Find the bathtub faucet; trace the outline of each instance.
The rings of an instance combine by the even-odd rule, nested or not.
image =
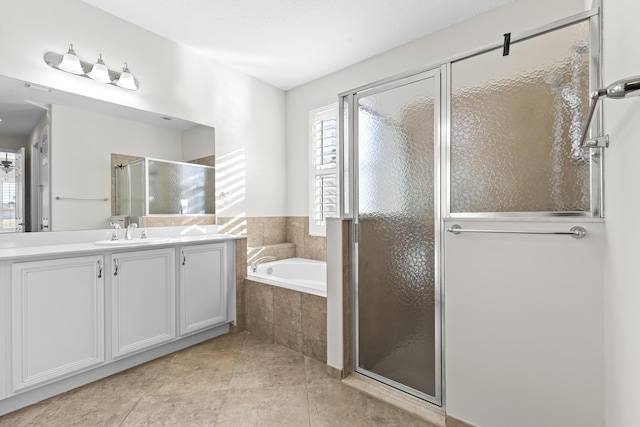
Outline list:
[[[251,268],[252,272],[256,272],[258,267],[260,263],[270,261],[275,261],[276,259],[276,257],[272,256],[265,256],[258,259],[252,263]]]

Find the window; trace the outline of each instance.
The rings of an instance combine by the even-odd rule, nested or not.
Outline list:
[[[316,236],[326,236],[326,217],[337,217],[338,207],[338,191],[337,150],[338,112],[337,103],[329,106],[314,110],[309,113],[310,143],[310,191],[309,234]]]
[[[2,221],[0,224],[0,230],[15,229],[16,225],[16,187],[15,182],[6,181],[2,183],[0,196],[2,200],[2,204],[0,208],[2,215]]]

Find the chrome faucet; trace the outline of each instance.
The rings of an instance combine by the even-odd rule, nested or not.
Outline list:
[[[272,256],[265,256],[258,259],[252,263],[251,268],[252,272],[256,272],[258,267],[260,263],[268,261],[275,261],[276,259],[276,257]]]
[[[121,227],[120,224],[113,221],[112,222],[111,220],[110,225],[113,230],[111,236],[111,240],[114,241],[119,240],[117,230],[122,228]]]
[[[132,240],[134,236],[134,232],[136,227],[137,229],[137,225],[136,223],[133,223],[129,224],[126,230],[125,236],[125,240]]]

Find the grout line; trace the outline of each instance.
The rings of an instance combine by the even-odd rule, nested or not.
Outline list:
[[[308,356],[304,355],[303,356],[303,360],[305,371],[305,388],[307,400],[307,410],[309,426],[311,427],[311,404],[309,396],[309,381],[310,367],[308,368],[307,360],[306,360]]]
[[[125,422],[127,418],[128,418],[138,405],[142,399],[142,398],[144,395],[143,393],[143,396],[140,396],[129,412],[127,414],[122,420],[119,424],[119,426],[122,426]]]

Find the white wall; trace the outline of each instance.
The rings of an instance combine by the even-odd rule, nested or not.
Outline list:
[[[604,224],[595,222],[584,223],[567,221],[534,223],[512,222],[477,222],[461,220],[447,220],[445,226],[460,224],[463,228],[490,229],[520,229],[568,231],[573,225],[581,225],[589,232],[586,238],[579,240],[566,236],[464,235],[445,234],[445,321],[446,407],[449,414],[479,426],[504,427],[562,427],[567,426],[600,427],[604,425],[603,272]]]
[[[106,13],[79,0],[2,0],[0,19],[0,39],[8,42],[0,44],[0,74],[30,82],[199,123],[216,128],[218,157],[236,150],[243,150],[246,173],[243,184],[245,197],[226,210],[228,214],[269,215],[283,215],[285,208],[285,176],[284,155],[285,137],[284,120],[285,96],[283,91],[234,70],[181,46]],[[52,69],[43,61],[43,55],[48,51],[64,53],[71,42],[81,59],[92,62],[101,52],[109,68],[119,69],[125,61],[140,83],[140,90],[133,92],[70,75]]]
[[[51,189],[52,199],[51,229],[57,231],[108,228],[107,218],[111,216],[111,153],[115,153],[143,157],[149,157],[177,161],[181,161],[181,133],[163,128],[60,106],[53,106],[51,110]],[[65,197],[90,198],[109,198],[109,201],[91,201],[55,200],[56,196]]]
[[[604,128],[611,138],[611,146],[607,151],[605,180],[606,186],[606,226],[607,236],[605,274],[606,398],[606,426],[611,427],[630,427],[638,425],[640,418],[640,252],[638,244],[640,232],[636,225],[640,204],[638,185],[640,181],[640,169],[637,164],[640,157],[640,98],[619,100],[604,100],[605,115]],[[634,44],[640,39],[640,29],[637,19],[640,14],[640,3],[636,0],[604,0],[604,84],[608,85],[616,80],[640,74],[640,57]]]
[[[26,138],[22,137],[16,137],[12,136],[0,135],[0,149],[6,149],[10,151],[14,151],[19,149],[23,147],[27,148],[29,144]]]
[[[205,157],[211,156],[215,154],[215,129],[210,127],[202,126],[196,126],[183,132],[182,131],[181,161],[189,161]]]

